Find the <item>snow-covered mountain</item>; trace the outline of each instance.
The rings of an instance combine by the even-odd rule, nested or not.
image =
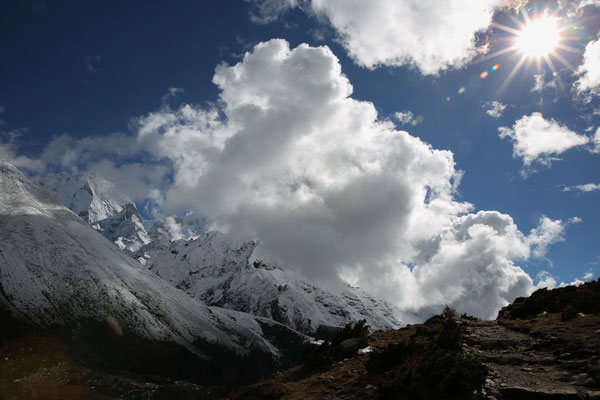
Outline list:
[[[0,159],[0,309],[26,324],[43,327],[66,326],[83,320],[106,321],[129,333],[149,340],[176,343],[184,347],[197,356],[210,359],[221,350],[240,355],[258,352],[277,359],[283,352],[267,338],[270,334],[264,331],[264,327],[296,337],[302,337],[276,322],[235,311],[208,306],[177,289],[114,246],[74,213],[58,203],[40,187],[8,163]]]
[[[96,222],[107,218],[114,215],[122,210],[125,205],[129,204],[135,206],[133,201],[125,195],[117,190],[114,184],[100,177],[87,174],[79,178],[74,178],[63,172],[58,174],[50,174],[41,179],[38,183],[60,203],[64,205],[86,221],[92,224]]]
[[[306,334],[314,335],[321,326],[342,326],[350,322],[365,319],[373,329],[389,329],[415,322],[416,317],[410,314],[403,314],[389,303],[374,298],[355,288],[348,287],[338,292],[307,281],[292,270],[282,268],[261,258],[259,244],[253,241],[245,241],[219,232],[211,232],[194,240],[178,240],[168,244],[152,242],[141,249],[137,254],[140,259],[149,269],[177,287],[211,305],[245,312],[272,319]]]
[[[374,298],[355,288],[348,287],[340,291],[333,291],[317,284],[308,282],[291,269],[282,267],[260,256],[260,245],[255,242],[216,232],[207,232],[204,219],[191,215],[180,217],[168,217],[155,221],[143,221],[132,203],[121,202],[127,197],[121,194],[112,199],[109,194],[113,192],[92,191],[92,198],[87,198],[87,205],[80,201],[74,211],[87,207],[89,214],[99,215],[97,204],[119,204],[120,210],[111,212],[102,207],[106,218],[92,222],[92,226],[155,273],[178,288],[210,305],[248,313],[277,321],[305,334],[314,335],[320,327],[338,327],[364,318],[373,329],[390,329],[419,321],[418,317],[410,313],[404,313],[388,303]],[[44,186],[53,188],[52,194],[59,200],[81,197],[78,186],[70,183],[76,180],[65,174],[59,174],[43,180],[52,182]],[[91,186],[113,187],[103,179],[87,175],[83,180]],[[74,202],[66,202],[67,207]]]

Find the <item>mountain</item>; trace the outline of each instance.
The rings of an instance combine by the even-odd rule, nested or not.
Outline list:
[[[226,368],[230,373],[221,378],[234,380],[271,371],[287,357],[286,340],[296,346],[306,340],[303,336],[273,321],[230,310],[207,306],[171,285],[114,246],[74,213],[58,203],[40,187],[8,163],[0,159],[0,314],[3,319],[0,331],[7,330],[8,325],[61,332],[71,338],[78,337],[86,342],[85,332],[93,336],[100,332],[105,332],[95,343],[114,343],[112,355],[121,360],[130,360],[144,367],[143,359],[162,347],[169,358],[161,359],[158,364],[178,363],[193,366],[196,370],[188,372],[198,379],[213,379]],[[100,350],[88,345],[85,354],[94,354],[93,359],[105,357]],[[256,362],[254,371],[243,368],[243,360]],[[111,199],[106,199],[104,206],[117,204]],[[117,212],[128,212],[126,207]],[[94,210],[109,210],[101,207]]]
[[[306,280],[289,268],[282,267],[261,256],[261,247],[257,242],[217,232],[206,232],[206,221],[192,214],[182,217],[172,216],[150,221],[143,220],[132,202],[126,202],[127,196],[117,193],[113,185],[100,178],[87,175],[78,180],[63,174],[49,176],[42,180],[57,199],[83,199],[79,186],[71,183],[75,181],[91,187],[111,188],[108,191],[92,190],[93,197],[85,197],[87,205],[81,200],[73,210],[87,209],[89,215],[100,215],[97,205],[118,204],[111,212],[108,207],[101,208],[105,219],[89,222],[107,238],[171,284],[210,305],[243,312],[274,320],[300,332],[310,335],[326,336],[348,323],[364,318],[373,329],[388,329],[402,326],[420,319],[415,315],[402,312],[390,304],[372,297],[356,288],[346,287],[341,290],[332,290]],[[65,205],[76,204],[68,200]]]
[[[80,217],[91,224],[114,215],[122,210],[125,205],[135,205],[131,199],[117,190],[114,184],[100,177],[88,174],[84,175],[79,178],[74,178],[63,172],[58,174],[50,174],[39,180],[39,184],[59,202],[74,212]]]
[[[365,319],[374,330],[395,328],[417,320],[416,316],[401,312],[387,302],[375,299],[356,288],[348,287],[339,291],[330,290],[307,281],[292,270],[282,268],[261,256],[260,245],[254,241],[248,241],[218,232],[210,232],[196,239],[157,243],[153,242],[141,248],[136,254],[147,267],[178,288],[211,305],[245,312],[275,320],[294,329],[309,335],[325,334],[328,327],[340,327],[350,322]]]

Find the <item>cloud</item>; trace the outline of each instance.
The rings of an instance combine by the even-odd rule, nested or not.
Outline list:
[[[172,109],[169,104],[131,121],[135,136],[116,133],[102,137],[74,138],[67,135],[56,136],[40,155],[45,165],[81,172],[95,172],[115,182],[127,195],[153,203],[158,214],[193,212],[207,219],[209,224],[261,242],[266,258],[302,272],[309,279],[334,286],[341,284],[340,276],[406,309],[413,309],[424,313],[435,312],[448,303],[463,311],[488,319],[515,297],[527,295],[535,288],[532,279],[516,264],[534,258],[543,258],[550,244],[562,240],[566,224],[543,216],[538,226],[525,236],[509,216],[495,211],[474,212],[471,204],[456,199],[456,190],[463,173],[456,168],[452,152],[436,149],[405,131],[397,130],[392,121],[379,119],[374,104],[352,98],[353,88],[331,49],[303,44],[292,49],[285,40],[275,39],[257,45],[236,65],[221,64],[216,68],[213,81],[220,89],[219,101],[207,106],[184,104]]]
[[[455,199],[455,190],[463,173],[455,169],[453,153],[435,149],[407,132],[396,130],[392,122],[379,119],[373,104],[351,98],[353,87],[341,70],[339,62],[328,47],[310,47],[305,43],[291,50],[287,41],[277,39],[259,44],[236,65],[220,64],[212,80],[221,91],[219,104],[203,108],[185,104],[176,109],[164,108],[135,119],[134,124],[140,145],[157,159],[173,167],[172,182],[166,189],[160,206],[166,213],[191,211],[207,217],[210,223],[241,235],[258,239],[271,259],[297,269],[312,280],[334,284],[341,276],[406,308],[434,310],[449,302],[466,312],[489,318],[515,297],[531,293],[533,281],[514,261],[543,256],[548,246],[561,238],[563,223],[544,218],[528,237],[520,232],[511,217],[494,211],[471,212],[473,205]]]
[[[537,274],[536,278],[538,282],[535,286],[536,290],[544,288],[549,289],[553,289],[557,287],[558,283],[555,277],[551,275],[548,271],[541,271]]]
[[[26,131],[17,129],[7,131],[0,132],[0,158],[3,158],[17,167],[31,173],[40,173],[46,170],[46,165],[42,160],[29,157],[29,156],[21,154],[21,150],[19,145],[20,139]]]
[[[590,271],[588,272],[584,275],[582,279],[587,281],[592,280],[593,280],[594,276],[594,274]]]
[[[244,0],[252,4],[252,9],[250,15],[251,19],[254,23],[263,24],[273,22],[290,9],[299,5],[299,1],[295,0]]]
[[[401,112],[395,112],[394,116],[401,124],[402,125],[410,124],[413,120],[414,118],[414,114],[410,111],[405,111]]]
[[[590,150],[593,153],[600,153],[600,128],[597,128],[597,129],[591,141],[592,146]]]
[[[117,164],[116,162],[106,159],[102,159],[97,161],[88,163],[85,168],[85,171],[102,177],[107,180],[115,184],[115,186],[133,200],[137,202],[143,202],[148,199],[154,202],[163,200],[158,194],[170,171],[170,168],[164,165],[135,162],[126,162]]]
[[[492,117],[497,119],[498,118],[502,116],[507,107],[508,106],[497,101],[492,101],[490,102],[486,102],[484,106],[489,107],[486,111],[487,114]]]
[[[564,241],[564,236],[565,224],[560,220],[553,220],[543,215],[540,219],[537,227],[531,230],[526,242],[532,250],[534,258],[544,258],[550,245],[559,242]],[[577,217],[575,217],[567,223],[578,223],[582,221]]]
[[[594,183],[589,183],[587,184],[578,185],[572,186],[567,186],[562,189],[566,192],[571,191],[590,192],[598,190],[600,190],[600,184]]]
[[[596,95],[600,94],[600,39],[595,41],[590,41],[586,46],[583,58],[583,64],[579,67],[578,72],[580,76],[579,80],[576,83],[579,92],[587,92]]]
[[[576,133],[552,119],[546,120],[541,113],[535,112],[528,116],[524,116],[515,123],[512,128],[504,127],[499,128],[500,138],[508,138],[513,144],[513,156],[522,158],[525,168],[529,167],[534,163],[538,163],[542,165],[550,166],[552,161],[556,160],[555,156],[561,154],[569,149],[587,144],[591,140],[587,137]]]
[[[170,100],[175,98],[181,94],[184,93],[184,88],[171,87],[167,90],[166,94],[161,97],[161,101],[163,105],[167,104]]]
[[[338,33],[338,39],[356,63],[370,69],[380,66],[408,66],[416,68],[424,74],[437,74],[441,71],[451,68],[461,68],[478,54],[476,35],[488,29],[495,8],[506,5],[507,1],[495,0],[456,0],[452,1],[416,0],[399,1],[393,0],[307,0],[303,1],[283,0],[251,0],[257,11],[251,17],[258,22],[269,22],[274,20],[289,8],[299,6],[306,11],[328,21]]]
[[[556,90],[558,87],[558,83],[560,78],[558,72],[552,72],[550,79],[547,80],[546,77],[549,73],[545,71],[541,73],[533,75],[535,83],[531,91],[534,92],[543,92],[548,89],[552,89]]]
[[[87,56],[83,59],[86,70],[91,74],[96,74],[99,70],[98,64],[100,63],[101,59],[100,55],[98,52],[95,56],[89,55]]]

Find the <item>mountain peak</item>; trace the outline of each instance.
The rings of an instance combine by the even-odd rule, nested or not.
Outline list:
[[[79,177],[73,177],[66,173],[62,172],[57,174],[50,174],[39,180],[39,184],[52,195],[55,199],[69,208],[87,222],[94,223],[105,219],[121,211],[126,206],[135,208],[135,203],[127,196],[118,190],[113,183],[99,176],[90,174],[85,174]]]

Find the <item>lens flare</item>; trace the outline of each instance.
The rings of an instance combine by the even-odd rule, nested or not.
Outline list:
[[[500,64],[496,64],[491,67],[491,71],[495,71],[499,69],[500,68]]]

